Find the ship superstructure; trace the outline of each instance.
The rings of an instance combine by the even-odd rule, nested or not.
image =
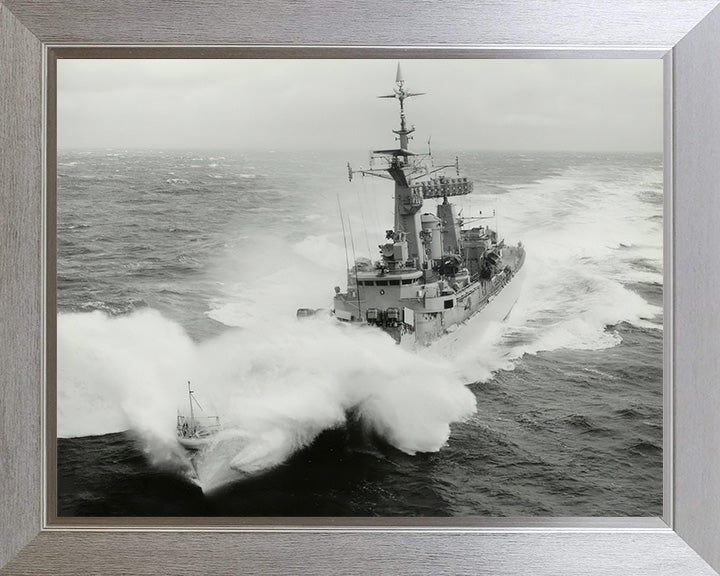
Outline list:
[[[423,93],[407,92],[399,64],[393,94],[379,96],[398,100],[400,109],[400,127],[394,133],[399,144],[396,148],[372,151],[370,168],[354,170],[348,164],[348,175],[351,182],[355,173],[394,180],[394,223],[380,246],[380,259],[375,262],[360,257],[348,271],[346,292],[336,286],[332,312],[339,320],[375,325],[392,334],[397,341],[409,340],[425,346],[479,312],[489,321],[504,319],[516,301],[521,281],[520,277],[526,253],[521,243],[510,247],[488,226],[476,225],[467,229],[449,197],[471,194],[474,184],[461,174],[458,159],[453,164],[434,166],[431,153],[417,154],[408,149],[415,127],[407,125],[404,100]],[[425,201],[432,199],[439,201],[434,211],[424,211]]]

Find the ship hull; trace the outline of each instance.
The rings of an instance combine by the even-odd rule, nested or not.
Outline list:
[[[426,346],[454,331],[469,320],[473,319],[473,332],[476,336],[479,332],[477,327],[480,322],[484,326],[505,320],[512,310],[520,294],[527,268],[523,265],[499,290],[487,298],[483,298],[478,294],[479,290],[468,290],[466,294],[460,295],[454,308],[430,316],[416,313],[416,321],[415,330],[402,335],[402,341],[417,345]]]
[[[183,448],[190,451],[197,451],[202,449],[208,446],[212,439],[210,438],[188,438],[178,437],[178,441]]]

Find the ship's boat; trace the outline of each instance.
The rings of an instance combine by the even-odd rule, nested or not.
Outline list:
[[[463,219],[448,198],[470,194],[474,183],[461,174],[458,158],[451,165],[434,162],[428,143],[428,152],[421,154],[409,151],[409,140],[416,127],[407,125],[404,105],[407,98],[423,94],[407,92],[399,64],[393,94],[379,96],[399,100],[401,125],[394,131],[399,147],[372,151],[369,168],[354,170],[348,163],[348,176],[351,182],[355,173],[394,180],[394,224],[379,247],[380,257],[375,263],[359,258],[348,270],[346,291],[336,286],[332,314],[340,321],[377,326],[388,332],[399,342],[428,345],[477,314],[487,322],[505,320],[517,299],[522,279],[525,250],[521,242],[510,246],[482,220],[492,220],[494,215]],[[438,200],[434,211],[424,210],[425,200]],[[298,316],[306,316],[305,311],[298,311]]]
[[[194,408],[204,411],[194,395],[194,391],[191,388],[191,384],[188,380],[189,416],[178,413],[177,418],[177,434],[178,442],[186,449],[192,451],[197,451],[207,446],[221,429],[219,416],[198,416]]]

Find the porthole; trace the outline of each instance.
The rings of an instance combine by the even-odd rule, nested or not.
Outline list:
[[[381,294],[379,295],[383,295],[385,294],[385,290],[384,289],[380,289],[379,293]]]

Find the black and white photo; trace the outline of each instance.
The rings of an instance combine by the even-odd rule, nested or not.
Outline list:
[[[663,252],[662,64],[645,60],[63,60],[58,64],[57,379],[58,516],[114,516],[342,516],[658,516],[662,509]]]

